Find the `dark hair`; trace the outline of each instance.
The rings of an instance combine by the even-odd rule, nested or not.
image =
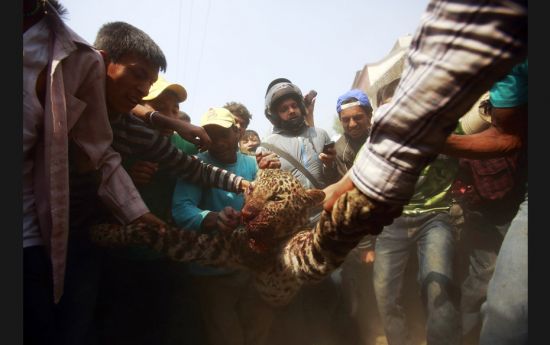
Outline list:
[[[191,122],[191,118],[190,117],[186,112],[179,110],[178,113],[178,117],[179,119],[190,123]]]
[[[113,62],[117,62],[122,57],[128,54],[135,54],[145,59],[155,65],[163,72],[166,70],[167,64],[165,56],[159,46],[155,43],[151,37],[141,30],[125,22],[111,22],[103,25],[98,32],[94,45],[96,49],[102,50],[106,51]]]
[[[242,137],[240,139],[241,141],[246,140],[252,136],[256,136],[260,141],[260,137],[256,131],[247,129],[244,133]]]
[[[238,117],[244,119],[247,125],[248,126],[252,117],[252,116],[248,109],[242,103],[234,102],[228,102],[222,107],[224,108],[231,112],[233,115]]]
[[[47,0],[47,1],[56,11],[59,16],[64,19],[67,15],[68,14],[68,10],[56,0]]]

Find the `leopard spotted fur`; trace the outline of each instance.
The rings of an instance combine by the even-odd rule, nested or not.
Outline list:
[[[322,191],[313,189],[307,190],[288,172],[276,169],[259,170],[253,190],[245,195],[245,205],[242,211],[244,224],[229,234],[208,235],[171,227],[139,223],[127,225],[102,224],[92,228],[92,238],[98,244],[112,247],[116,246],[145,245],[177,261],[193,261],[216,267],[232,267],[247,268],[254,273],[256,286],[262,297],[273,306],[286,305],[298,291],[302,284],[320,281],[343,262],[347,254],[369,230],[365,228],[365,221],[369,215],[369,203],[365,196],[355,189],[342,195],[335,204],[331,214],[323,210],[320,220],[313,229],[306,227],[309,209],[320,204],[325,199]]]

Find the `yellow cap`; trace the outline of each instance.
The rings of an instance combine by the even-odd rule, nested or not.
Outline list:
[[[179,84],[173,83],[168,82],[163,76],[159,75],[157,80],[151,87],[147,96],[143,97],[144,101],[152,100],[159,96],[162,92],[168,89],[174,92],[177,96],[180,103],[185,101],[187,97],[187,93],[185,88]]]
[[[234,117],[228,109],[222,108],[209,108],[207,112],[203,115],[200,121],[200,126],[204,127],[206,125],[217,125],[225,128],[229,128],[236,124]]]

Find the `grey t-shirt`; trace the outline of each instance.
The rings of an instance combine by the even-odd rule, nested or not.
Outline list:
[[[323,188],[333,182],[333,171],[324,167],[318,156],[322,151],[324,145],[330,142],[330,138],[326,131],[322,129],[313,127],[308,127],[298,135],[291,135],[281,131],[274,130],[274,132],[262,140],[262,141],[276,146],[289,154],[297,160],[316,178],[318,182]],[[284,158],[280,157],[282,170],[290,171],[302,184],[306,189],[315,188],[313,184],[300,171]],[[270,151],[260,146],[256,152]]]

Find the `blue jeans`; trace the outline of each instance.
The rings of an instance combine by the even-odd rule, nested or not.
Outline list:
[[[487,300],[482,307],[483,321],[480,338],[480,345],[493,344],[505,345],[510,344],[527,344],[528,328],[527,322],[528,318],[528,227],[527,223],[528,213],[528,203],[526,198],[512,222],[502,244],[496,263],[494,275],[489,283],[487,294]]]
[[[375,344],[377,336],[383,336],[384,333],[380,319],[375,296],[373,284],[373,263],[365,263],[360,257],[367,249],[361,249],[357,247],[349,253],[345,261],[342,265],[341,275],[342,281],[342,289],[345,305],[345,309],[349,316],[351,323],[352,336],[358,339],[352,344]]]
[[[412,246],[417,244],[418,262],[419,266],[418,281],[421,287],[422,299],[427,311],[427,331],[426,338],[428,344],[460,344],[461,339],[460,324],[460,315],[457,307],[458,297],[457,289],[454,285],[452,267],[454,252],[454,244],[453,231],[449,214],[445,212],[432,212],[416,216],[402,216],[398,218],[390,225],[386,227],[378,237],[375,248],[376,256],[374,264],[374,286],[377,302],[387,339],[390,345],[410,344],[410,338],[401,298],[404,273]]]
[[[464,232],[463,230],[462,238],[469,262],[468,269],[468,274],[462,283],[461,290],[462,331],[464,336],[468,335],[475,329],[481,324],[481,316],[480,312],[481,306],[486,299],[488,285],[494,271],[497,257],[499,251],[505,235],[511,222],[505,222],[502,224],[493,224],[491,215],[478,212],[464,211],[469,213],[465,217]]]

